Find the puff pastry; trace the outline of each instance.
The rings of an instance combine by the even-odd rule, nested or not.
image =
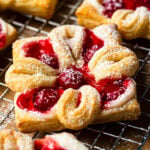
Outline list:
[[[19,12],[24,13],[30,14],[34,16],[42,17],[43,18],[50,19],[52,16],[54,12],[57,2],[57,0],[0,0],[0,11],[3,11],[9,9]]]
[[[138,68],[139,64],[137,57],[131,50],[125,47],[121,46],[121,40],[120,35],[116,29],[116,25],[112,24],[107,24],[98,27],[92,30],[86,29],[80,26],[70,25],[61,26],[52,30],[46,38],[41,37],[22,39],[15,42],[13,46],[13,64],[7,71],[5,79],[8,86],[13,90],[17,92],[15,96],[15,109],[16,123],[19,130],[24,132],[39,131],[52,131],[61,130],[67,128],[75,130],[83,128],[92,123],[101,123],[124,120],[134,120],[138,118],[140,114],[140,107],[136,98],[136,86],[135,81],[131,78],[135,73]]]
[[[23,134],[13,130],[6,129],[0,131],[0,150],[45,150],[43,149],[50,150],[71,150],[88,150],[88,148],[86,147],[80,142],[71,134],[65,132],[57,134],[48,135],[46,136],[42,139],[37,139],[33,141],[32,138],[27,135]]]
[[[9,24],[4,21],[4,20],[0,18],[0,51],[4,49],[5,48],[15,40],[17,36],[17,32],[15,28]]]
[[[6,130],[1,130],[0,133],[0,150],[34,150],[34,144],[32,140],[32,138],[27,135],[17,132],[13,130],[5,129]]]
[[[76,11],[76,15],[78,19],[78,23],[84,26],[89,28],[93,28],[102,24],[107,23],[114,23],[118,25],[118,29],[120,32],[123,38],[128,39],[143,38],[150,39],[150,6],[149,1],[147,1],[141,0],[143,1],[133,0],[130,1],[126,0],[119,0],[121,1],[113,0],[84,0],[84,1],[81,5]]]

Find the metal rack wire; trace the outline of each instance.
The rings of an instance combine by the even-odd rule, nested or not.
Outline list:
[[[139,39],[140,40],[127,41],[123,41],[124,45],[130,48],[136,53],[138,57],[140,62],[140,66],[138,71],[134,77],[137,83],[137,87],[138,99],[141,105],[142,113],[140,118],[136,121],[119,122],[99,125],[91,125],[82,130],[78,131],[72,131],[68,130],[68,132],[72,132],[80,140],[92,150],[99,150],[104,149],[108,150],[113,149],[132,149],[130,150],[142,149],[143,145],[147,140],[150,135],[150,73],[150,41]],[[13,25],[17,28],[19,34],[18,38],[31,37],[29,36],[45,35],[52,29],[57,26],[65,24],[76,24],[76,18],[74,15],[75,10],[80,4],[83,0],[60,0],[56,11],[54,16],[52,20],[47,20],[29,15],[20,14],[10,11],[4,12],[0,14],[0,16]],[[10,47],[4,52],[0,56],[0,129],[5,128],[12,128],[16,129],[15,125],[14,114],[13,97],[15,93],[10,90],[7,86],[4,81],[4,76],[7,69],[12,64],[11,47]],[[43,137],[46,133],[37,132],[29,134],[34,138]]]

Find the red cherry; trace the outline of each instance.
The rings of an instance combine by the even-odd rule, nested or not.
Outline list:
[[[78,87],[82,85],[84,81],[84,77],[82,72],[74,68],[68,68],[70,69],[65,69],[60,75],[58,79],[58,81],[60,85],[61,86],[66,89],[69,88],[77,89]]]
[[[57,91],[51,88],[47,88],[39,90],[34,94],[33,102],[35,107],[40,110],[43,111],[49,110],[49,109],[55,105],[58,100],[59,97]]]

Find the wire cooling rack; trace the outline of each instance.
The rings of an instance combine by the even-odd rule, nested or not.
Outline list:
[[[136,53],[138,57],[140,62],[140,66],[137,72],[134,77],[137,83],[137,93],[138,99],[141,105],[142,113],[140,117],[137,121],[132,121],[120,122],[98,125],[91,125],[79,131],[72,131],[68,130],[68,132],[71,132],[91,150],[99,150],[103,149],[110,150],[110,149],[123,150],[132,149],[130,150],[142,149],[144,144],[147,143],[150,132],[150,41],[139,39],[140,40],[128,41],[123,41],[124,45],[130,48]],[[17,28],[19,34],[18,39],[31,36],[46,35],[52,29],[60,25],[67,24],[77,24],[75,15],[74,14],[77,7],[81,4],[82,0],[60,0],[56,11],[54,16],[52,20],[47,20],[29,15],[25,15],[9,11],[1,13],[0,16],[13,25]],[[6,51],[1,54],[0,59],[0,129],[7,128],[11,128],[16,129],[15,124],[14,114],[13,97],[15,93],[10,90],[7,86],[4,81],[4,77],[5,73],[8,68],[12,63],[11,46]],[[37,132],[35,133],[28,134],[34,138],[43,137],[46,133]],[[146,150],[150,149],[150,148],[145,148]]]

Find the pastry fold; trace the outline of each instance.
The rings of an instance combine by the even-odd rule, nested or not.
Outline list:
[[[3,1],[5,0],[0,0],[0,11],[3,11],[7,9],[10,9],[18,12],[30,14],[34,16],[42,17],[43,18],[50,19],[52,16],[55,10],[56,4],[57,4],[57,0],[11,0]]]
[[[102,24],[109,23],[113,23],[117,24],[119,32],[120,32],[123,38],[131,40],[131,39],[142,38],[150,39],[150,14],[149,10],[145,7],[144,6],[138,7],[134,10],[120,9],[116,10],[110,18],[103,14],[104,9],[105,9],[103,5],[102,4],[101,5],[102,1],[96,0],[84,0],[80,7],[77,9],[76,14],[78,21],[79,24],[89,28],[94,28]]]

